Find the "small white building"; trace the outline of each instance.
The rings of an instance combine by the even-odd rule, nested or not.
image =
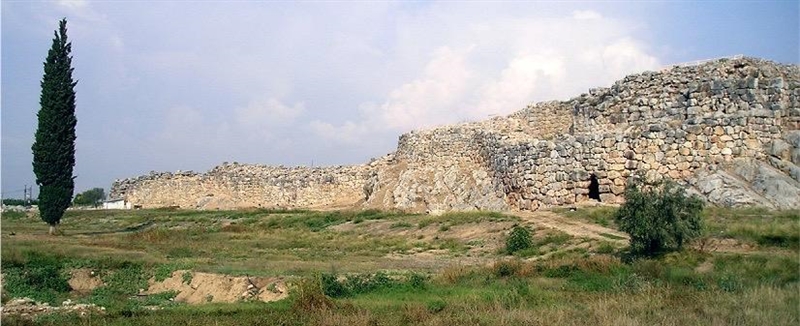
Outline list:
[[[111,199],[104,201],[102,205],[103,209],[131,209],[131,203],[122,198],[118,198],[120,199]]]

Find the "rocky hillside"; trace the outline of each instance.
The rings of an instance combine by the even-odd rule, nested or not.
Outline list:
[[[400,137],[397,151],[369,164],[359,166],[309,169],[240,165],[235,169],[224,165],[204,174],[157,174],[115,182],[111,196],[124,197],[135,205],[209,208],[207,202],[215,202],[214,207],[272,206],[295,207],[350,205],[423,211],[486,209],[493,210],[521,209],[527,210],[591,200],[619,203],[628,177],[640,169],[651,177],[666,177],[677,180],[712,203],[729,206],[757,205],[775,208],[800,208],[800,67],[751,58],[714,61],[696,66],[672,68],[629,76],[606,88],[598,88],[567,101],[539,103],[505,117],[408,133]]]

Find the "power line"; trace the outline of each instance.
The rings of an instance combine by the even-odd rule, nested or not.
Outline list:
[[[26,189],[19,189],[19,190],[3,191],[1,192],[4,193],[12,193],[21,192],[25,190]]]

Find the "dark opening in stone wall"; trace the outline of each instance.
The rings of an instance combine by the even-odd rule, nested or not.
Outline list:
[[[589,191],[588,195],[590,199],[594,199],[595,200],[600,201],[600,197],[599,184],[597,177],[593,173],[590,177]]]

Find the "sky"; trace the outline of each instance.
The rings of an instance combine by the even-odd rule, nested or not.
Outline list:
[[[799,1],[591,1],[510,1],[506,2],[414,1],[394,2],[372,1],[5,1],[1,3],[0,120],[0,181],[3,198],[22,198],[22,188],[35,183],[31,162],[43,64],[60,18],[67,18],[77,93],[76,193],[96,187],[110,189],[112,181],[158,171],[206,171],[224,162],[310,166],[360,164],[394,151],[399,135],[417,129],[476,120],[512,113],[534,102],[569,99],[595,87],[604,87],[629,74],[659,69],[672,64],[742,54],[796,65],[800,59]]]

